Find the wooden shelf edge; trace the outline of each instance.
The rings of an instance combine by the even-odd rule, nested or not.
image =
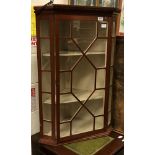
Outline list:
[[[65,97],[60,99],[60,104],[66,104],[75,102],[79,102],[78,101],[71,93],[69,94],[60,95]],[[78,96],[78,99],[79,97],[81,101],[85,101],[86,100],[85,95],[88,96],[93,92],[89,91],[85,90],[86,91],[80,90],[76,90],[76,89],[73,91],[76,95],[77,96]],[[96,93],[94,96],[94,93],[93,93],[89,100],[89,101],[92,100],[102,99],[104,96],[99,93]],[[49,98],[47,99],[42,103],[47,104],[51,104],[51,100]],[[83,93],[79,93],[77,92],[81,92]],[[77,95],[77,94],[77,93],[79,94]],[[92,97],[93,95],[93,99]]]

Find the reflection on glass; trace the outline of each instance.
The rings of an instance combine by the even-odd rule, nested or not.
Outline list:
[[[74,42],[70,39],[60,39],[59,51],[60,59],[60,70],[71,70],[72,68],[76,63],[82,55],[81,51],[78,48]]]
[[[91,131],[93,130],[93,120],[94,120],[92,115],[84,108],[83,107],[74,119],[73,118],[72,127],[72,134],[74,134],[72,135],[81,133]]]
[[[86,50],[93,40],[95,38],[96,34],[96,21],[83,21],[75,20],[74,22],[73,20],[72,27],[72,36],[75,41],[78,45],[83,51]]]
[[[107,49],[107,40],[105,39],[97,39],[92,45],[89,50],[88,50],[86,54],[90,61],[94,64],[96,68],[103,67],[105,67],[105,62],[106,64],[105,59],[105,57]]]
[[[81,106],[80,102],[79,104],[78,101],[71,95],[61,95],[60,104],[60,122],[67,121],[71,120],[74,115],[76,112]],[[66,101],[68,102],[65,102]]]
[[[76,98],[71,94],[62,94],[64,95],[60,95],[60,104],[66,104],[67,106],[67,103],[78,102]]]
[[[47,122],[43,121],[43,135],[51,136],[52,135],[51,122]]]
[[[95,130],[102,129],[104,128],[104,117],[102,116],[98,117],[95,117]]]
[[[87,0],[86,5],[89,6],[95,6],[96,4],[96,0]]]
[[[99,6],[104,6],[104,0],[99,0]]]
[[[96,90],[89,99],[86,103],[87,104],[85,104],[88,109],[92,112],[94,116],[103,115],[104,113],[104,105],[105,95],[105,91],[103,90]]]
[[[42,72],[42,91],[45,92],[51,92],[51,73],[49,72]]]
[[[111,0],[99,0],[99,4],[100,6],[109,7],[111,6]]]
[[[42,106],[43,116],[43,120],[49,120],[47,121],[51,120],[51,110],[52,112],[51,105],[51,95],[49,94],[43,93],[42,96]]]
[[[99,39],[95,40],[95,41],[88,51],[87,54],[105,54],[107,50],[107,39]]]
[[[99,6],[108,7],[118,7],[116,5],[118,0],[99,0]]]
[[[44,104],[42,105],[43,115],[43,120],[45,120],[49,121],[50,120],[51,122],[51,112],[52,108],[51,110],[51,104]]]
[[[105,67],[106,64],[105,59],[105,55],[102,51],[102,53],[90,54],[92,53],[87,53],[87,56],[89,59],[93,64],[93,66],[94,64],[96,68],[101,68]]]
[[[50,65],[51,67],[50,62],[50,40],[48,39],[40,39],[40,43],[41,53],[41,66],[42,70],[50,70]]]
[[[40,37],[49,37],[49,21],[47,20],[40,20]]]
[[[74,42],[72,41],[74,40],[68,39],[61,39],[63,38],[59,39],[59,44],[60,42],[59,46],[59,50],[60,56],[68,56],[73,54],[77,54],[75,53],[80,54],[82,53],[80,51]]]
[[[60,73],[60,93],[64,93],[71,92],[71,72],[62,72],[64,73]]]
[[[96,6],[97,1],[96,3],[97,0],[70,0],[70,4],[72,5],[76,5],[87,6]]]
[[[98,22],[98,37],[108,37],[108,22],[100,22],[102,23]]]
[[[82,101],[87,99],[91,93],[92,93],[94,89],[95,75],[95,70],[88,60],[84,57],[78,64],[74,69],[72,74],[73,78],[72,82],[73,92],[76,96],[76,97]]]
[[[48,39],[40,39],[40,46],[42,55],[47,54],[51,53],[50,52],[50,40]]]
[[[42,70],[50,70],[50,65],[51,67],[50,62],[50,57],[48,56],[42,56],[41,61],[41,66],[42,64],[41,68],[42,66]]]
[[[105,69],[98,69],[97,71],[96,84],[96,88],[105,88],[105,77],[106,73]]]
[[[76,66],[76,64],[82,55],[82,54],[79,53],[79,55],[74,57],[75,56],[64,57],[66,56],[61,56],[60,59],[60,70],[67,70],[67,71],[72,69],[74,66],[75,64]]]
[[[51,104],[51,94],[43,93],[42,96],[42,103]]]
[[[59,31],[60,37],[70,37],[70,29],[71,25],[70,21],[63,20],[65,21],[60,21]]]
[[[60,137],[63,137],[70,136],[70,124],[68,123],[63,123],[65,124],[60,124]]]

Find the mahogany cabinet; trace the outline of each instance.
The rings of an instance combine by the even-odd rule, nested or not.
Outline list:
[[[52,145],[66,142],[82,138],[107,134],[112,130],[111,121],[113,102],[112,98],[113,76],[115,43],[116,37],[116,18],[117,14],[120,10],[116,8],[110,8],[86,6],[55,5],[40,7],[35,7],[37,30],[37,51],[38,57],[39,91],[40,124],[40,132],[41,136],[40,141],[42,143]]]

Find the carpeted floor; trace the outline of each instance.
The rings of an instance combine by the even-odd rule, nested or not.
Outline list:
[[[94,154],[104,147],[108,144],[113,140],[113,138],[108,136],[104,136],[106,137],[102,137],[88,140],[78,142],[67,144],[66,144],[63,146],[71,150],[79,155],[92,155]]]

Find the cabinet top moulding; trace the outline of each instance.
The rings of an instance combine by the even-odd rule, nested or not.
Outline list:
[[[44,7],[40,6],[35,6],[34,8],[36,15],[42,13],[58,13],[67,14],[69,13],[81,15],[87,14],[90,15],[90,14],[93,15],[103,15],[101,16],[105,15],[108,16],[106,15],[111,15],[115,13],[120,13],[121,10],[117,8],[109,7],[102,7],[90,6],[86,6],[70,5],[54,4],[53,5]]]

